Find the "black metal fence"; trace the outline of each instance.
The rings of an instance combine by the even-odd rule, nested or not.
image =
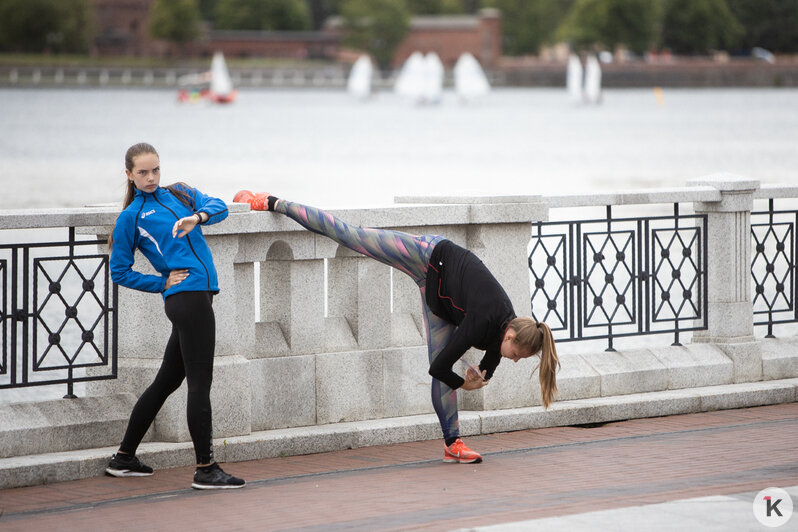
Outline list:
[[[559,341],[607,339],[609,350],[613,350],[613,338],[664,333],[674,334],[674,345],[679,345],[680,332],[707,329],[707,215],[681,215],[675,203],[673,216],[630,218],[613,218],[611,206],[606,207],[606,219],[536,223],[530,246],[529,265],[533,278],[531,302],[533,316],[549,325]]]
[[[774,201],[770,199],[767,211],[751,212],[751,230],[753,242],[751,272],[753,283],[753,299],[754,325],[767,327],[767,337],[773,337],[773,328],[774,324],[798,322],[798,311],[795,304],[796,287],[795,282],[795,272],[796,226],[798,222],[798,211],[777,211],[774,207]]]
[[[76,240],[74,228],[68,228],[68,241],[39,243],[0,244],[0,334],[2,338],[2,357],[0,361],[0,389],[59,384],[67,384],[67,397],[74,397],[73,386],[75,382],[117,378],[117,322],[118,288],[110,281],[108,255],[93,253],[79,254],[81,250],[94,250],[98,244],[104,244],[105,240]],[[107,372],[87,374],[86,368],[109,367]]]

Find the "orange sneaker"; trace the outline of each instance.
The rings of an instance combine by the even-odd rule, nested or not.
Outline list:
[[[268,193],[264,192],[256,193],[246,190],[241,190],[235,196],[232,202],[241,203],[249,203],[252,210],[261,211],[268,211],[268,199],[272,196]]]
[[[447,463],[479,463],[483,460],[480,454],[468,448],[461,439],[458,438],[452,445],[448,446],[444,445],[445,452],[443,461]]]

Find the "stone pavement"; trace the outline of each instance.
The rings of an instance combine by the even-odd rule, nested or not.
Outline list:
[[[549,428],[471,437],[465,441],[486,456],[483,464],[467,465],[443,464],[441,441],[425,441],[226,464],[225,470],[249,480],[245,489],[201,493],[190,488],[192,468],[160,469],[153,477],[121,479],[102,477],[0,491],[0,530],[385,530],[712,530],[769,530],[755,520],[752,510],[754,494],[767,487],[782,487],[798,495],[798,403],[631,420],[591,426]],[[798,530],[798,518],[793,518],[782,530]]]

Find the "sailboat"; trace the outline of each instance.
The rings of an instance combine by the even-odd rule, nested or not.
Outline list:
[[[210,71],[197,74],[188,74],[179,78],[178,83],[182,86],[192,87],[188,89],[181,89],[178,94],[178,102],[196,102],[204,99],[214,103],[232,103],[236,99],[238,91],[234,88],[222,52],[216,52],[212,59]]]
[[[584,99],[586,103],[595,104],[601,103],[602,96],[601,91],[601,80],[602,74],[599,62],[595,55],[591,55],[586,58],[584,91]]]
[[[237,92],[234,88],[222,52],[215,52],[211,64],[211,77],[210,88],[208,97],[210,101],[217,103],[232,103],[237,98]]]
[[[574,102],[578,103],[582,103],[583,99],[582,89],[583,85],[583,70],[581,62],[578,56],[572,53],[569,57],[567,66],[566,77],[566,84],[568,92]]]
[[[414,100],[420,97],[423,91],[423,80],[424,56],[418,51],[414,51],[408,58],[403,65],[396,79],[394,86],[394,91],[397,95],[414,99]]]
[[[444,70],[443,65],[437,53],[433,52],[428,52],[424,58],[423,78],[421,98],[417,103],[428,104],[436,104],[441,101],[443,90],[443,84]]]
[[[360,99],[367,99],[371,94],[371,90],[373,70],[371,59],[366,55],[362,55],[357,60],[351,69],[347,83],[347,91],[352,95]]]
[[[454,67],[454,80],[455,90],[462,101],[470,101],[488,94],[491,88],[487,78],[483,70],[477,60],[469,53],[465,52],[459,58]]]

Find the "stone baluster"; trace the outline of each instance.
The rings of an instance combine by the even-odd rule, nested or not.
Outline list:
[[[729,174],[717,174],[688,181],[691,186],[710,185],[721,192],[721,200],[716,202],[694,202],[695,213],[708,215],[708,233],[707,237],[708,255],[707,273],[708,285],[708,305],[707,330],[694,332],[693,343],[716,343],[734,362],[734,382],[749,382],[761,380],[762,372],[761,355],[755,347],[753,333],[753,313],[750,278],[751,260],[751,239],[750,216],[753,203],[753,194],[759,187],[759,181]]]

